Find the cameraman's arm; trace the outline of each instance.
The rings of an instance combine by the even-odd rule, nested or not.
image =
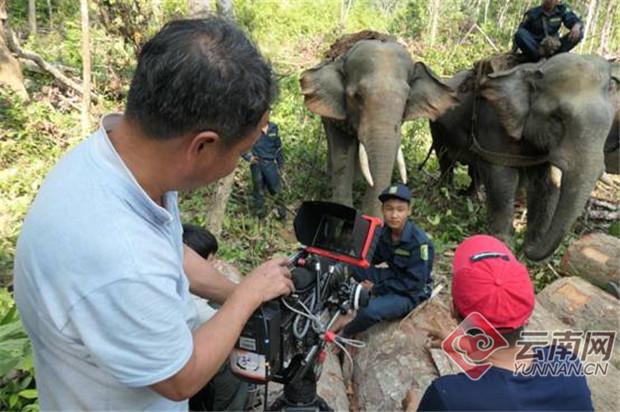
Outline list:
[[[222,304],[232,293],[237,285],[221,274],[211,263],[204,259],[189,247],[184,244],[184,270],[189,280],[191,292],[218,304]]]
[[[288,271],[286,259],[275,259],[262,265],[251,273],[244,280],[232,293],[214,317],[197,329],[193,334],[193,350],[189,359],[179,371],[169,378],[155,384],[150,387],[164,397],[178,401],[186,399],[198,392],[216,373],[229,355],[246,322],[259,305],[266,301],[285,294],[289,294],[294,288]]]

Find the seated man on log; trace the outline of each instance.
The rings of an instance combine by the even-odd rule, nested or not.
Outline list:
[[[514,46],[522,51],[527,61],[536,62],[542,58],[551,56],[562,52],[567,52],[574,48],[583,38],[582,24],[580,18],[572,11],[570,7],[556,0],[544,0],[541,6],[532,8],[527,11],[514,37]],[[571,31],[560,38],[558,33],[563,23]]]
[[[461,323],[460,327],[463,332],[457,339],[447,341],[456,349],[453,354],[463,355],[470,368],[460,374],[443,376],[434,380],[427,389],[417,409],[422,411],[455,410],[593,410],[590,392],[585,377],[577,372],[582,365],[574,354],[561,346],[535,346],[520,340],[523,329],[531,315],[535,304],[534,289],[526,267],[519,262],[501,241],[486,235],[477,235],[467,239],[459,245],[454,255],[452,287],[453,314]],[[453,339],[455,332],[445,333],[433,331],[441,339]],[[546,363],[550,370],[566,372],[544,373]],[[530,341],[541,339],[529,337]],[[487,356],[480,356],[483,351]]]
[[[430,297],[432,289],[432,279],[431,274],[435,247],[424,231],[420,229],[409,219],[411,195],[409,188],[402,184],[395,184],[385,189],[378,198],[382,203],[382,209],[385,225],[381,233],[373,260],[374,266],[366,270],[354,268],[352,272],[353,277],[371,290],[372,297],[367,307],[360,309],[355,318],[342,329],[341,336],[349,337],[362,332],[380,321],[399,319],[403,317],[419,304]]]

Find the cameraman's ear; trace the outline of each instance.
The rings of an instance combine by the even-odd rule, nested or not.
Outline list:
[[[187,153],[190,158],[202,157],[205,153],[209,151],[213,152],[211,148],[215,147],[216,143],[218,143],[220,139],[219,135],[215,132],[211,131],[204,131],[195,135],[190,139],[189,144],[187,149]]]

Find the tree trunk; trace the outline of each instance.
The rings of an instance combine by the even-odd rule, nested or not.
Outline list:
[[[91,68],[90,45],[89,15],[88,0],[80,0],[81,12],[82,45],[82,60],[83,64],[82,73],[82,88],[83,92],[82,97],[81,123],[82,129],[82,135],[85,136],[89,133],[90,125],[89,117],[90,113],[91,85]]]
[[[51,0],[47,0],[48,18],[48,27],[50,31],[50,33],[53,29],[53,14]]]
[[[483,23],[486,24],[487,21],[489,8],[490,4],[490,0],[486,0],[485,4],[484,13]]]
[[[217,14],[228,19],[233,20],[235,19],[233,4],[232,0],[217,0],[216,2],[216,6]]]
[[[440,12],[440,0],[432,0],[430,3],[430,26],[429,35],[430,39],[429,44],[432,47],[434,44],[437,36],[439,16]]]
[[[7,38],[9,31],[8,15],[6,5],[6,0],[0,0],[0,83],[7,85],[7,86],[24,99],[28,99],[28,94],[25,88],[20,64],[14,57],[8,47]]]
[[[584,37],[579,47],[580,52],[581,51],[583,50],[585,46],[584,45],[588,38],[592,24],[592,20],[594,17],[594,11],[596,6],[597,0],[590,0],[588,7],[588,10],[585,22],[584,33]]]
[[[231,194],[234,181],[234,170],[231,174],[219,180],[216,184],[216,189],[206,200],[208,219],[207,225],[209,229],[216,237],[220,235],[222,230],[227,204]],[[231,0],[217,0],[217,9],[218,15],[234,20],[234,12]],[[203,1],[203,13],[208,13],[208,2]],[[204,15],[199,16],[204,18]]]
[[[498,26],[501,32],[505,23],[507,13],[510,3],[511,2],[505,1],[501,8],[498,19]],[[517,28],[514,28],[515,32]],[[512,27],[511,30],[513,30],[514,29]]]
[[[229,199],[231,194],[234,181],[235,170],[232,173],[216,182],[216,188],[206,200],[207,212],[208,213],[207,224],[208,229],[217,237],[221,234],[227,205]]]
[[[211,9],[210,0],[188,0],[188,4],[189,16],[193,18],[203,18],[211,14]]]
[[[599,21],[599,17],[600,11],[602,4],[600,3],[604,0],[597,0],[595,5],[594,12],[591,25],[590,36],[590,40],[589,44],[588,53],[592,53],[594,49],[595,40],[597,39],[596,35]]]
[[[36,36],[37,31],[36,14],[36,4],[35,0],[28,0],[28,17],[29,31],[29,35],[34,36]]]
[[[609,282],[613,281],[620,285],[620,239],[601,233],[595,233],[586,235],[570,245],[562,260],[560,268],[562,272],[572,276],[578,276],[603,289],[607,287]]]
[[[161,5],[161,0],[153,0],[152,3],[153,17],[154,15],[155,21],[157,26],[160,26],[163,20],[163,15]],[[188,5],[188,7],[191,3],[191,0]]]
[[[578,331],[616,331],[614,350],[610,361],[616,368],[620,368],[620,337],[618,333],[620,321],[620,301],[607,293],[578,277],[569,277],[559,279],[546,287],[538,296],[538,302],[554,314],[571,328]]]
[[[609,0],[608,3],[605,15],[603,27],[601,31],[601,37],[599,47],[597,53],[604,56],[608,53],[608,43],[611,33],[612,26],[615,14],[619,6],[615,0]],[[616,5],[615,9],[613,6]]]

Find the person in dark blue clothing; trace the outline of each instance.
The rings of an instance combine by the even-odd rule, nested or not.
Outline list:
[[[348,337],[364,331],[378,322],[402,318],[420,303],[429,298],[432,290],[432,280],[431,273],[433,264],[434,252],[433,244],[424,231],[420,229],[409,219],[411,194],[408,186],[397,184],[385,189],[378,198],[381,202],[385,225],[381,232],[373,260],[374,267],[364,270],[356,267],[352,271],[353,277],[367,287],[371,288],[372,297],[367,307],[360,309],[354,319],[342,329],[341,336]]]
[[[468,359],[465,372],[440,377],[434,380],[426,390],[419,404],[410,397],[406,410],[432,411],[511,410],[574,410],[593,411],[590,392],[585,377],[580,371],[582,365],[576,355],[566,348],[559,346],[548,346],[541,342],[530,348],[519,342],[522,338],[522,331],[533,311],[535,303],[534,289],[526,267],[517,261],[506,245],[497,239],[486,235],[476,235],[467,239],[459,245],[454,255],[452,287],[453,315],[459,320],[477,318],[479,322],[467,321],[461,323],[459,340],[453,339],[455,331],[430,333],[444,342],[453,342],[442,347],[454,348],[455,341],[458,348],[451,355],[454,360],[458,354]],[[480,342],[485,342],[485,357],[481,356]],[[478,374],[471,372],[477,368],[483,372]]]
[[[263,129],[259,138],[252,148],[251,152],[244,154],[243,158],[250,162],[250,167],[253,185],[253,196],[255,212],[258,217],[262,218],[266,216],[265,201],[264,193],[266,188],[270,193],[276,197],[276,218],[283,220],[286,216],[286,209],[280,196],[282,189],[280,170],[283,166],[284,162],[284,158],[282,150],[282,145],[277,124],[269,122],[267,126]]]
[[[557,0],[544,0],[542,5],[531,9],[526,12],[514,38],[514,45],[521,50],[528,61],[534,62],[543,57],[550,57],[555,54],[570,51],[583,39],[583,27],[580,19],[571,9],[568,5],[561,3]],[[569,33],[560,38],[558,33],[563,23],[569,29]]]

